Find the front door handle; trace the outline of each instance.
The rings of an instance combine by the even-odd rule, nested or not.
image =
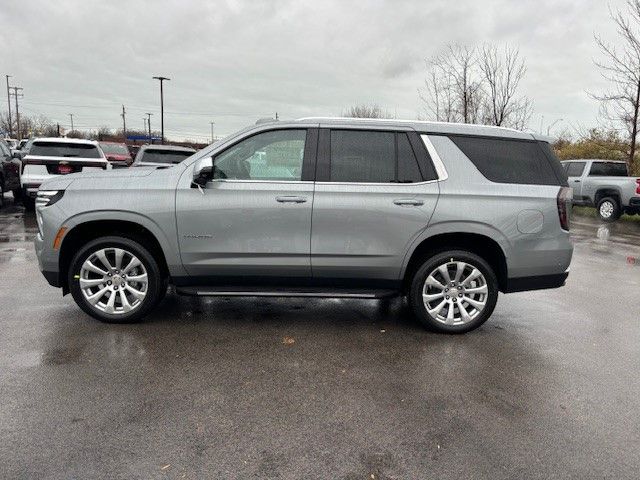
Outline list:
[[[422,200],[414,199],[397,199],[393,201],[394,204],[402,206],[420,206],[425,204]]]
[[[282,203],[304,203],[308,200],[307,199],[306,197],[296,196],[278,196],[277,198],[276,196],[276,201]]]
[[[580,180],[575,180],[572,182],[576,183],[580,183]]]

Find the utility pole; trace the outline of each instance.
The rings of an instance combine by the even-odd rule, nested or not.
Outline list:
[[[6,77],[7,94],[8,106],[8,111],[9,133],[9,137],[11,138],[13,137],[12,128],[11,104],[10,99],[10,92],[9,81],[10,75],[5,75]]]
[[[146,117],[143,117],[144,126],[144,130],[143,130],[146,134],[147,130],[147,121]]]
[[[163,101],[163,81],[167,80],[171,80],[169,78],[161,76],[154,76],[153,79],[155,79],[159,80],[160,84],[160,92],[161,114],[161,143],[164,144],[164,124]]]
[[[17,136],[18,140],[22,140],[21,133],[20,122],[19,109],[19,105],[18,98],[23,96],[20,92],[24,89],[21,87],[14,86],[9,88],[11,89],[9,90],[13,90],[13,94],[15,99],[16,114],[17,126]]]
[[[125,116],[126,114],[125,107],[126,106],[122,105],[122,114],[121,114],[123,121],[123,137],[126,142],[126,120]]]
[[[211,143],[215,142],[214,141],[214,126],[215,122],[211,121],[213,122],[210,122],[211,130]]]
[[[148,117],[147,123],[148,129],[148,133],[150,142],[152,143],[152,136],[151,125],[150,121],[152,113],[146,113],[146,114]]]
[[[70,116],[71,129],[72,133],[74,131],[73,114],[71,113],[67,114]]]
[[[275,115],[275,120],[279,120],[278,112],[276,112]]]

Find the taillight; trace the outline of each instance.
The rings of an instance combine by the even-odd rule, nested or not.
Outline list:
[[[636,190],[636,194],[640,195],[640,178],[639,178],[637,179],[636,180],[637,185]]]
[[[560,224],[562,229],[568,231],[570,227],[569,210],[571,205],[573,193],[572,189],[568,187],[562,187],[558,193],[557,198],[557,207]]]

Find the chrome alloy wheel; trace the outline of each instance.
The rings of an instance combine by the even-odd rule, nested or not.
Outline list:
[[[434,269],[427,277],[424,284],[422,295],[424,305],[429,315],[434,319],[446,325],[465,325],[479,316],[485,307],[489,296],[487,281],[483,274],[474,266],[464,262],[451,260]]]
[[[600,206],[599,212],[601,217],[607,219],[611,217],[613,215],[614,211],[614,205],[609,201],[604,201]]]
[[[135,255],[128,251],[120,248],[103,248],[89,255],[82,265],[78,280],[83,296],[92,307],[107,314],[126,314],[136,309],[143,303],[148,291],[148,277],[146,269],[142,263]]]

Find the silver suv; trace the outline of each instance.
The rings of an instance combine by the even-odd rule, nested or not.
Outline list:
[[[253,126],[212,145],[171,168],[114,170],[60,177],[43,184],[37,196],[38,234],[35,241],[40,268],[50,284],[70,293],[85,313],[106,322],[133,322],[150,313],[173,283],[178,295],[380,298],[405,295],[420,322],[437,331],[460,333],[479,327],[492,313],[499,293],[560,287],[566,280],[573,250],[568,231],[571,194],[565,173],[545,138],[504,128],[406,121],[307,118],[289,122],[275,122]]]

